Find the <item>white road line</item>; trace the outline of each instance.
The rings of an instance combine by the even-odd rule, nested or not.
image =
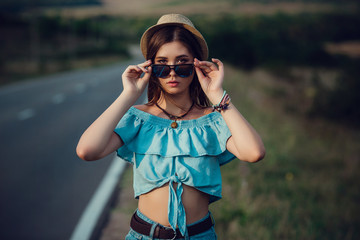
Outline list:
[[[52,102],[55,104],[59,104],[65,101],[66,97],[65,94],[61,93],[59,93],[55,95],[52,97]]]
[[[17,115],[18,120],[22,121],[30,118],[34,116],[35,116],[35,110],[30,108],[26,108],[28,109],[25,109],[19,112]]]
[[[78,94],[85,92],[86,88],[86,84],[83,83],[79,83],[75,85],[74,90],[75,88],[76,93],[80,93]]]
[[[109,199],[117,185],[120,178],[124,171],[126,166],[126,162],[116,156],[115,156],[107,172],[88,205],[87,206],[80,219],[71,236],[70,240],[88,240],[90,239],[97,224],[102,214],[104,209],[108,203]]]

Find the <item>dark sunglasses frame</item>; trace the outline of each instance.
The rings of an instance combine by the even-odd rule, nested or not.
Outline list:
[[[185,64],[171,65],[157,64],[153,64],[151,65],[152,69],[152,72],[153,76],[161,78],[165,78],[166,77],[170,74],[172,68],[175,72],[179,77],[185,78],[191,76],[194,70],[194,64]],[[182,68],[180,67],[187,67],[186,69]]]

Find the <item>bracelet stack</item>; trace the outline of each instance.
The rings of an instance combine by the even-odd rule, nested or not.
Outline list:
[[[217,105],[213,105],[212,108],[213,106],[213,111],[214,111],[217,110],[215,111],[221,112],[223,110],[229,109],[228,108],[229,105],[231,100],[229,96],[226,92],[227,91],[224,91],[223,95],[220,101]]]

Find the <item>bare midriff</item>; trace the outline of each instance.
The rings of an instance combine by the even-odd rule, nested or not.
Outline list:
[[[170,226],[168,219],[168,210],[169,190],[169,186],[170,185],[166,184],[161,187],[155,189],[139,197],[138,207],[141,213],[142,213],[150,219],[154,221],[159,223],[164,226]],[[192,187],[183,184],[182,202],[185,209],[186,215],[186,223],[190,224],[199,220],[206,216],[208,212],[209,199],[208,195]],[[176,183],[174,183],[174,189],[176,189]]]

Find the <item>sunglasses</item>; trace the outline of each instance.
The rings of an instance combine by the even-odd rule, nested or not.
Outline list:
[[[192,64],[187,64],[171,65],[153,64],[152,67],[152,72],[153,76],[161,78],[165,78],[166,77],[170,74],[172,68],[179,77],[184,78],[191,76],[191,73],[192,75],[194,69],[194,65]]]

